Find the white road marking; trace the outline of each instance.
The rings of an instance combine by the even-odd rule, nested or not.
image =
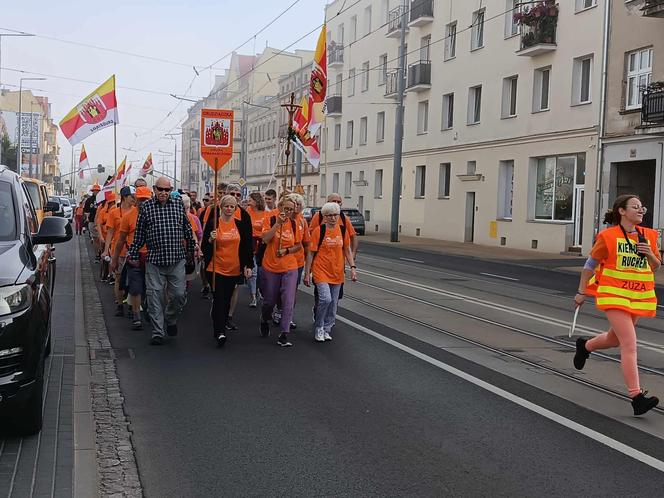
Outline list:
[[[503,279],[514,281],[518,281],[520,279],[505,276],[488,273],[480,272],[480,274],[487,276]]]
[[[534,313],[521,309],[474,297],[459,293],[449,291],[445,291],[437,288],[394,277],[390,277],[366,270],[360,270],[359,273],[368,275],[374,278],[391,282],[435,294],[467,301],[476,305],[515,315],[569,330],[571,323],[538,313]],[[636,344],[641,348],[661,354],[664,354],[664,345],[638,339]],[[594,336],[604,333],[604,331],[589,328],[581,325],[577,325],[576,330]],[[570,310],[571,315],[574,310]]]
[[[413,259],[401,257],[398,259],[405,261],[410,262],[423,264],[424,262],[420,260]]]
[[[658,470],[664,473],[664,461],[660,460],[612,438],[538,405],[460,370],[445,363],[382,335],[347,318],[337,315],[336,319],[362,332],[386,343],[483,389],[576,432],[623,454]]]

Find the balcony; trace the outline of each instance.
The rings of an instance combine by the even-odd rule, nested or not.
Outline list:
[[[664,18],[664,0],[645,0],[644,6],[641,9],[645,17]]]
[[[342,95],[335,95],[327,98],[327,115],[330,117],[337,117],[341,116],[342,112]]]
[[[403,22],[407,15],[403,6],[399,6],[388,13],[388,28],[386,36],[396,38],[400,37],[401,23]],[[406,32],[408,28],[406,25]]]
[[[410,91],[419,92],[431,89],[431,61],[423,60],[411,64],[408,66],[407,75],[407,86],[406,91]]]
[[[418,27],[433,22],[433,0],[411,0],[410,7],[410,15],[408,27]]]
[[[642,127],[658,126],[664,126],[664,82],[655,82],[642,91],[641,124]]]
[[[528,9],[528,8],[521,12],[517,12],[514,16],[515,23],[520,26],[520,49],[515,53],[520,56],[524,56],[533,57],[556,50],[556,33],[558,14],[558,5],[550,0],[545,0]]]
[[[328,67],[332,68],[339,67],[343,67],[344,57],[344,49],[343,45],[332,42],[328,45]]]
[[[394,70],[387,73],[386,76],[385,92],[384,96],[388,98],[398,98],[398,70]]]

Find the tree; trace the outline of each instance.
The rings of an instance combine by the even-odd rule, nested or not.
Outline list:
[[[11,143],[7,134],[3,134],[0,140],[0,163],[1,163],[9,167],[12,171],[17,171],[16,166],[16,146]]]

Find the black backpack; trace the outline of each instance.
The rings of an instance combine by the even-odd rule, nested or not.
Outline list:
[[[316,255],[321,246],[322,243],[325,237],[326,229],[326,224],[322,223],[324,224],[319,225],[320,231],[320,233],[317,248],[319,249],[315,251],[312,259],[312,263]],[[346,230],[346,225],[342,222],[340,225],[342,237],[342,242],[345,238]]]
[[[256,250],[255,257],[257,266],[262,266],[263,257],[264,257],[267,246],[267,244],[261,240],[258,245]],[[290,220],[292,227],[294,236],[297,232],[296,225],[294,219],[290,218]],[[276,217],[271,215],[270,220],[270,227],[273,227],[276,222]]]

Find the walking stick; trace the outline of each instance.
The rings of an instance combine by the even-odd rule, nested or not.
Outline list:
[[[212,285],[211,285],[213,293],[215,292],[216,285],[216,248],[217,240],[216,236],[213,240],[213,260]],[[214,231],[218,230],[217,229],[218,219],[218,209],[219,199],[217,199],[213,207],[213,221]],[[216,156],[214,159],[214,179],[215,199],[217,195],[217,191],[218,160]]]
[[[577,306],[574,314],[573,321],[571,327],[569,331],[569,338],[571,338],[574,333],[578,316],[581,306]]]

